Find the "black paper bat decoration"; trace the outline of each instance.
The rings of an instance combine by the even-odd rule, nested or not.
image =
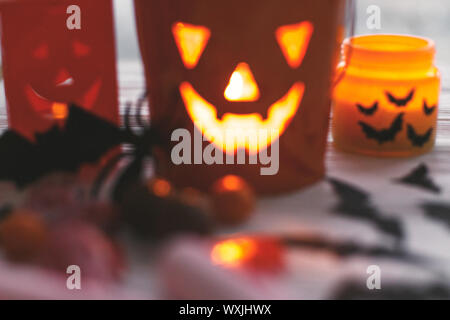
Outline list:
[[[450,203],[436,202],[426,202],[421,205],[421,207],[425,212],[425,214],[429,217],[438,221],[440,221],[446,224],[449,229],[450,227]]]
[[[394,120],[389,128],[385,129],[378,130],[374,128],[370,125],[362,121],[357,122],[361,127],[367,138],[375,140],[381,145],[382,144],[390,141],[394,141],[398,133],[402,131],[403,125],[403,118],[404,114],[400,113]]]
[[[379,104],[377,103],[379,102],[375,102],[371,107],[366,107],[360,104],[356,104],[359,111],[363,114],[369,116],[373,115],[378,109]]]
[[[394,180],[399,183],[406,184],[418,187],[434,193],[441,193],[441,188],[433,181],[429,175],[429,168],[424,164],[422,164],[415,168],[414,168],[412,172],[401,178]]]
[[[427,143],[429,142],[432,136],[434,129],[430,128],[425,134],[421,135],[417,133],[412,125],[408,124],[407,127],[407,135],[413,146],[418,147],[422,147]]]
[[[436,105],[432,106],[428,106],[427,102],[424,99],[423,108],[425,115],[429,116],[433,114],[436,109]]]
[[[383,258],[415,263],[422,263],[426,261],[421,257],[413,255],[401,249],[392,249],[381,246],[367,246],[350,241],[339,241],[327,239],[321,236],[311,235],[305,236],[290,236],[282,237],[281,240],[284,245],[295,248],[304,248],[316,250],[323,250],[334,254],[342,258],[347,258],[355,256],[360,256],[372,258]]]
[[[14,182],[20,187],[24,187],[43,176],[54,171],[61,171],[76,172],[83,163],[95,163],[109,150],[119,145],[125,140],[122,131],[116,126],[74,105],[70,105],[69,114],[65,124],[62,128],[56,125],[46,132],[36,134],[34,143],[11,130],[6,131],[0,138],[0,179]]]
[[[413,98],[414,97],[415,89],[412,89],[408,95],[404,98],[398,98],[394,97],[391,93],[386,91],[386,95],[389,101],[399,107],[403,107],[407,105]]]
[[[403,227],[400,221],[394,218],[386,217],[371,203],[369,194],[363,190],[357,187],[333,178],[328,178],[328,179],[339,199],[339,203],[334,210],[337,213],[347,217],[369,221],[371,223],[379,230],[394,237],[399,240],[404,239],[404,232]]]

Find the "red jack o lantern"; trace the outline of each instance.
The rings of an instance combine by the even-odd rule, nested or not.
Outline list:
[[[117,88],[114,38],[111,0],[85,0],[63,1],[40,0],[38,1],[11,1],[1,6],[3,59],[5,86],[10,127],[31,138],[37,132],[46,130],[57,121],[63,121],[68,113],[68,104],[74,103],[114,123],[118,123]],[[75,11],[67,10],[75,5],[79,7],[80,29],[68,27],[68,20]]]
[[[203,0],[183,1],[175,0],[161,1],[135,0],[137,24],[150,95],[150,105],[153,123],[161,129],[161,133],[170,141],[173,129],[186,128],[192,133],[200,131],[205,139],[203,146],[212,144],[216,151],[228,155],[236,155],[238,150],[244,150],[249,158],[264,150],[274,152],[274,143],[279,141],[279,169],[275,175],[261,175],[262,165],[248,164],[173,165],[170,157],[173,144],[161,153],[158,165],[159,172],[181,186],[193,186],[206,190],[217,177],[233,174],[243,176],[258,192],[267,193],[287,191],[318,180],[324,175],[323,159],[327,133],[329,109],[329,91],[339,45],[339,32],[345,1],[315,1],[285,0],[273,2],[249,1],[207,1]],[[267,135],[254,139],[244,132],[266,131]]]

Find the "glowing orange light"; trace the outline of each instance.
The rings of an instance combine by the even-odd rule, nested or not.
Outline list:
[[[259,99],[260,95],[259,89],[257,84],[248,64],[246,63],[240,63],[232,74],[228,85],[224,93],[225,98],[230,101],[255,101]]]
[[[65,119],[67,117],[68,113],[68,109],[67,105],[68,104],[55,102],[55,103],[52,104],[52,112],[54,119],[61,120]]]
[[[172,189],[170,184],[168,181],[160,179],[155,180],[157,181],[151,181],[151,186],[150,186],[152,190],[155,195],[162,198],[165,197],[169,196],[170,192],[171,194],[171,189]]]
[[[224,177],[222,181],[222,186],[223,186],[225,190],[230,191],[241,190],[243,186],[243,184],[242,179],[236,176],[232,175],[227,175],[229,176]]]
[[[261,115],[257,113],[242,115],[228,113],[224,115],[222,120],[217,119],[217,111],[215,107],[198,94],[189,82],[183,82],[180,86],[180,92],[189,115],[191,119],[198,129],[202,131],[203,135],[217,147],[230,154],[234,154],[236,149],[245,148],[251,153],[256,153],[272,144],[277,139],[282,135],[297,111],[302,100],[304,92],[304,84],[300,82],[295,83],[290,89],[286,95],[272,105],[268,110],[268,118],[264,121]]]
[[[230,267],[237,267],[241,265],[255,255],[257,248],[255,242],[249,239],[243,239],[238,239],[226,240],[216,244],[213,248],[211,254],[211,259],[214,264],[219,265]]]
[[[180,22],[173,24],[172,31],[183,62],[186,68],[190,69],[195,68],[209,40],[211,33],[209,29],[205,27],[192,25]]]
[[[308,48],[309,44],[314,28],[311,22],[306,21],[296,24],[283,26],[278,28],[276,32],[276,36],[277,40],[286,59],[288,63],[291,68],[298,68],[301,64]]]
[[[402,157],[417,156],[432,150],[435,144],[437,120],[439,112],[440,72],[434,63],[435,47],[433,40],[407,35],[378,34],[351,37],[345,40],[342,47],[343,56],[338,71],[344,75],[333,91],[333,138],[335,146],[344,151],[379,157]]]

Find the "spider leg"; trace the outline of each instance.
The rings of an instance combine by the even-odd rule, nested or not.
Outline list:
[[[135,157],[125,168],[117,179],[112,194],[113,200],[119,203],[121,202],[125,193],[131,185],[137,183],[141,180],[142,172],[144,164],[143,165],[144,158],[139,156],[135,156]]]
[[[131,143],[136,140],[136,135],[133,130],[131,126],[131,113],[132,103],[129,101],[128,100],[125,104],[124,124],[125,134],[125,136],[128,142],[132,142]]]
[[[99,174],[97,176],[93,184],[91,191],[91,198],[94,199],[98,197],[100,192],[100,190],[106,180],[108,176],[115,167],[119,162],[121,160],[125,157],[130,155],[130,153],[124,152],[123,152],[111,158],[101,170]]]
[[[138,100],[136,105],[136,109],[135,120],[138,126],[144,129],[148,127],[148,125],[144,123],[144,120],[142,114],[142,110],[147,98],[148,93],[146,90]]]

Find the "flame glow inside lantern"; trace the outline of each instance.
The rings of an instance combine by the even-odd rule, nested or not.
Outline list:
[[[340,41],[339,32],[345,9],[345,0],[322,3],[302,0],[284,0],[275,2],[251,0],[207,1],[198,0],[188,1],[174,0],[161,2],[155,1],[135,0],[137,27],[149,91],[150,105],[153,123],[159,127],[162,135],[170,142],[173,129],[186,128],[192,135],[199,131],[203,136],[202,149],[212,146],[214,155],[232,157],[243,150],[247,158],[244,165],[235,164],[172,165],[170,158],[173,143],[163,150],[166,156],[157,161],[157,172],[179,186],[191,186],[206,190],[218,178],[231,174],[242,176],[259,192],[270,193],[291,190],[316,181],[324,175],[323,156],[326,142],[330,84]],[[267,150],[270,155],[274,142],[279,142],[279,170],[275,176],[261,176],[262,163],[250,164],[249,158]],[[191,164],[198,151],[192,138]]]
[[[346,40],[343,44],[344,60],[349,60],[346,66],[344,61],[339,68],[346,68],[344,77],[337,87],[334,94],[333,133],[335,145],[342,150],[376,156],[411,156],[421,154],[431,150],[435,142],[440,86],[440,75],[434,64],[435,47],[431,40],[417,37],[397,35],[370,35],[356,37]]]
[[[113,28],[112,0],[63,0],[57,1],[43,0],[33,1],[11,1],[1,4],[2,51],[9,126],[31,139],[35,133],[46,130],[56,122],[62,122],[68,115],[68,105],[74,103],[114,123],[119,123],[116,73],[115,48]],[[69,29],[68,24],[77,12],[68,9],[78,7],[80,29]]]

